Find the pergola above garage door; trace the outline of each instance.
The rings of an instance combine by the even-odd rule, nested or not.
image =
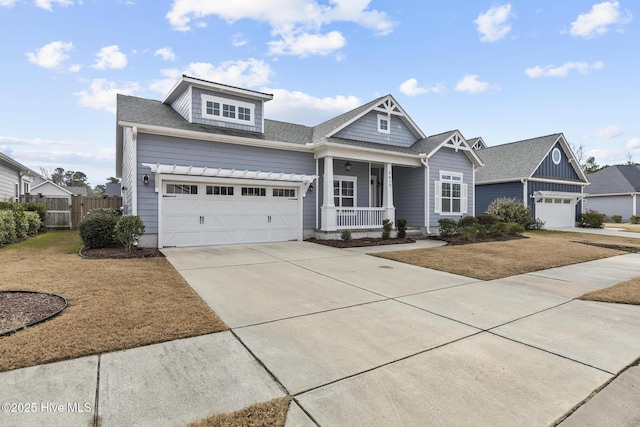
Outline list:
[[[302,198],[315,176],[309,175],[182,166],[142,164],[156,174],[156,190],[159,194],[160,246],[195,246],[300,240],[302,236]]]
[[[535,216],[545,222],[545,228],[556,228],[575,227],[576,221],[576,205],[582,194],[578,193],[574,193],[547,191],[537,191],[534,193],[535,205]]]

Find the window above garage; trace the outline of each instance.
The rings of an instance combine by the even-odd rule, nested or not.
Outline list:
[[[201,96],[202,104],[202,118],[206,119],[254,126],[255,107],[254,104],[218,97],[203,93]]]

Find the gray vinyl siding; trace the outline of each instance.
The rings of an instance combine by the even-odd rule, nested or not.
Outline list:
[[[140,164],[144,163],[176,164],[180,165],[271,172],[295,173],[315,175],[315,162],[311,153],[306,153],[229,144],[214,142],[144,134],[138,134],[137,153],[137,176],[135,181],[138,185],[138,214],[144,222],[148,233],[157,233],[158,221],[158,195],[155,191],[154,177],[147,168]],[[303,202],[303,228],[315,229],[315,198],[312,192],[308,192]],[[151,181],[149,185],[141,185],[143,174],[149,174]]]
[[[467,184],[467,213],[463,215],[473,215],[473,202],[474,198],[473,179],[473,164],[462,151],[456,151],[447,147],[443,147],[428,160],[429,168],[429,202],[430,218],[429,227],[433,230],[437,230],[439,225],[437,221],[441,218],[459,219],[463,214],[451,215],[441,215],[434,212],[435,203],[434,199],[435,193],[434,183],[440,179],[440,171],[454,172],[463,174],[463,183]]]
[[[260,101],[214,92],[204,90],[194,87],[192,90],[192,122],[207,125],[243,130],[262,133],[263,112],[262,109],[263,103]],[[238,101],[253,104],[254,108],[254,124],[253,126],[227,122],[220,120],[203,119],[202,115],[202,93],[220,98],[228,99],[231,101]]]
[[[533,175],[533,177],[556,178],[575,180],[581,180],[571,165],[560,143],[556,143],[547,156],[540,165]],[[562,157],[560,162],[557,166],[552,159],[552,153],[555,148],[561,149]]]
[[[425,221],[425,205],[424,201],[425,195],[425,167],[414,168],[400,167],[393,167],[393,176],[394,204],[396,208],[395,215],[396,219],[405,218],[409,227],[424,227]]]
[[[404,147],[408,147],[415,143],[417,139],[401,119],[396,116],[391,116],[390,129],[390,133],[388,134],[378,132],[378,114],[383,114],[374,111],[373,110],[334,135],[334,137],[360,141],[376,143]]]
[[[181,95],[180,94],[170,106],[181,115],[186,121],[191,121],[191,99],[191,88],[189,86]]]
[[[588,197],[585,205],[584,206],[585,210],[591,209],[597,211],[606,215],[606,219],[610,221],[612,215],[621,215],[623,222],[630,222],[630,216],[633,215],[633,198],[630,194],[624,196]]]
[[[535,200],[531,197],[535,191],[546,191],[569,192],[581,193],[581,186],[577,185],[555,183],[533,182],[527,182],[528,206],[530,207],[532,216],[536,219]],[[580,219],[581,211],[581,203],[578,202],[576,207],[575,218],[577,222]]]
[[[476,202],[475,211],[475,215],[479,215],[485,213],[493,200],[500,198],[515,198],[522,201],[523,195],[523,185],[521,182],[517,181],[513,182],[493,184],[476,185],[475,192],[475,198]]]
[[[15,199],[15,184],[19,179],[19,174],[17,170],[13,169],[8,166],[4,164],[0,163],[0,202],[5,198]]]

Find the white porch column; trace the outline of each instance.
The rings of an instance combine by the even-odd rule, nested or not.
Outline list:
[[[392,164],[386,163],[384,167],[384,181],[385,183],[383,193],[383,202],[382,207],[385,208],[385,212],[386,214],[385,219],[388,219],[394,223],[394,229],[395,227],[395,207],[393,201],[393,187],[392,168]]]
[[[324,157],[323,195],[323,203],[321,209],[321,230],[326,231],[337,231],[337,214],[334,202],[333,185],[334,178],[333,167],[333,157]]]

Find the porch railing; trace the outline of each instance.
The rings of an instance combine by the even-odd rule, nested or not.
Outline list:
[[[337,222],[337,229],[356,229],[381,228],[386,209],[382,208],[356,207],[352,208],[336,208]]]

